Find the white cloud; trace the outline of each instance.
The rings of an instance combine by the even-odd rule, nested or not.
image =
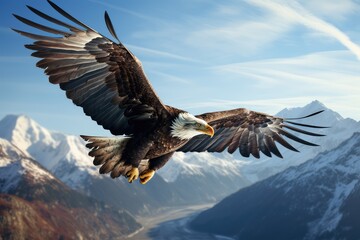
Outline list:
[[[344,33],[342,31],[331,24],[317,17],[308,11],[295,1],[289,2],[262,1],[260,0],[249,0],[248,2],[257,6],[267,9],[288,20],[289,21],[300,23],[309,28],[319,31],[328,35],[336,39],[353,53],[360,61],[360,47],[356,43],[352,42],[350,38]]]

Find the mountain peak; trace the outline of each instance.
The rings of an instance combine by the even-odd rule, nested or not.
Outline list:
[[[315,112],[323,110],[324,112],[309,119],[309,121],[322,122],[332,125],[339,121],[344,119],[340,114],[332,110],[327,107],[321,102],[317,100],[315,100],[311,102],[302,107],[286,108],[279,112],[280,113],[275,114],[280,117],[302,117]],[[315,124],[313,125],[317,125],[319,124]]]
[[[17,124],[23,122],[21,123],[30,122],[35,122],[31,118],[26,115],[20,114],[21,115],[12,114],[8,114],[10,115],[6,115],[0,122],[0,127],[1,125],[3,129],[4,127],[4,125],[8,127],[14,126],[12,128]]]
[[[27,150],[34,142],[38,142],[40,140],[50,143],[53,142],[50,131],[44,128],[39,124],[29,117],[25,115],[6,115],[0,122],[0,137],[4,138],[13,143],[16,143],[16,146],[23,150]]]
[[[313,101],[303,107],[305,108],[316,107],[320,107],[326,109],[328,109],[323,103],[318,100],[315,100]]]

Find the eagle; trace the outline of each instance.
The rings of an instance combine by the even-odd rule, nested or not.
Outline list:
[[[50,16],[30,6],[27,6],[33,13],[57,26],[56,28],[40,24],[15,14],[13,15],[23,23],[49,34],[40,35],[14,29],[18,33],[36,41],[24,47],[34,51],[31,55],[41,59],[35,66],[43,69],[51,84],[58,84],[75,105],[82,107],[85,114],[111,133],[114,137],[80,136],[87,142],[86,147],[90,149],[89,154],[93,158],[93,164],[99,167],[100,174],[109,174],[113,179],[124,175],[130,183],[138,179],[143,184],[147,183],[161,167],[169,161],[175,152],[220,152],[227,150],[231,154],[238,150],[242,156],[259,158],[261,153],[269,157],[273,155],[282,158],[282,155],[277,147],[277,143],[293,151],[298,151],[284,137],[309,146],[318,146],[299,137],[294,132],[312,136],[324,136],[320,134],[307,131],[303,128],[323,128],[318,126],[301,123],[295,120],[311,117],[323,111],[315,112],[299,118],[282,118],[242,108],[194,115],[186,111],[164,104],[154,90],[144,72],[140,61],[129,49],[120,42],[107,12],[105,12],[105,23],[115,42],[76,19],[53,2],[48,0],[50,5],[71,24]]]

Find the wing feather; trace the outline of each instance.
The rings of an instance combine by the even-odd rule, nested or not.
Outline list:
[[[134,134],[138,125],[142,128],[153,126],[158,117],[168,113],[166,108],[156,94],[144,73],[140,62],[122,43],[117,44],[75,18],[52,2],[48,1],[53,8],[64,17],[74,24],[69,24],[29,6],[28,7],[34,14],[58,26],[54,28],[34,22],[26,18],[13,14],[17,19],[23,23],[47,33],[53,34],[56,36],[45,36],[12,29],[20,34],[36,40],[32,43],[24,46],[33,51],[32,56],[42,58],[36,65],[44,70],[49,77],[49,81],[54,84],[59,84],[61,89],[66,91],[66,96],[71,99],[73,103],[83,108],[85,114],[89,116],[100,125],[117,135],[124,134]],[[144,112],[138,111],[136,116],[131,116],[131,125],[129,118],[123,114],[127,109],[135,106],[148,106]],[[105,22],[112,36],[119,40],[109,17],[105,12]],[[68,31],[61,30],[64,26]]]
[[[245,157],[253,156],[260,159],[260,152],[269,157],[273,154],[281,158],[282,155],[276,145],[276,142],[289,150],[298,152],[298,150],[289,143],[283,136],[296,142],[306,145],[313,146],[318,146],[315,144],[307,141],[285,130],[285,128],[301,134],[319,137],[324,135],[307,131],[290,125],[291,124],[307,127],[321,128],[323,127],[304,124],[299,124],[295,122],[288,122],[286,119],[244,109],[241,108],[227,111],[201,114],[196,116],[206,121],[216,130],[213,138],[201,135],[193,138],[181,148],[178,151],[188,152],[189,151],[203,152],[201,151],[217,152],[221,152],[226,149],[231,154],[238,149],[241,155]],[[299,119],[308,118],[323,112],[319,111],[300,118],[293,118],[294,120]]]

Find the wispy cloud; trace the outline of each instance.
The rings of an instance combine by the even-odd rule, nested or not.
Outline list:
[[[287,2],[264,1],[258,0],[249,0],[248,2],[257,6],[267,9],[288,20],[291,21],[300,23],[307,27],[321,32],[336,39],[353,53],[360,61],[360,47],[355,43],[343,32],[337,28],[333,25],[317,17],[310,12],[304,8],[298,3],[294,1],[290,2],[286,1]]]
[[[149,71],[150,73],[155,75],[159,77],[156,79],[160,79],[161,81],[165,81],[169,82],[185,84],[190,84],[191,82],[187,79],[182,78],[169,74],[157,71]]]
[[[253,54],[266,47],[271,43],[278,39],[290,29],[290,24],[275,16],[262,16],[257,19],[253,19],[237,21],[225,22],[222,24],[210,25],[204,26],[191,32],[184,40],[186,44],[192,47],[196,47],[200,50],[204,50],[206,55],[210,55],[213,53],[219,56],[218,52],[221,51],[222,55],[227,54],[233,55],[235,54],[246,55]],[[269,24],[270,21],[273,24]]]
[[[171,53],[168,52],[151,49],[137,46],[129,44],[125,44],[126,46],[135,51],[138,51],[145,54],[157,55],[159,57],[170,58],[183,61],[195,63],[202,63],[201,61],[194,59],[186,57]]]

